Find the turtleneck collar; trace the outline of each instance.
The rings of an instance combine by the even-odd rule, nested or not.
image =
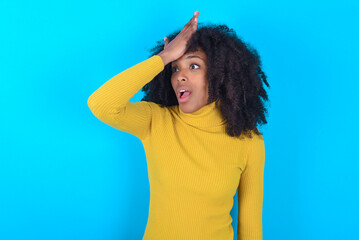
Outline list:
[[[226,123],[225,122],[218,105],[218,107],[215,106],[216,101],[213,101],[213,102],[206,105],[194,112],[190,113],[186,113],[182,111],[179,105],[176,106],[176,110],[180,118],[184,121],[190,125],[197,127],[207,128],[219,126],[220,126]],[[220,105],[220,101],[218,104]]]

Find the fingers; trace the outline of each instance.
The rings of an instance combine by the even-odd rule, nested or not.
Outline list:
[[[198,19],[199,13],[199,11],[195,11],[194,13],[194,17]]]
[[[197,24],[198,22],[199,11],[195,11],[193,24]]]
[[[183,27],[182,32],[186,30],[187,30],[187,29],[192,22],[194,17],[194,15],[188,23],[187,21],[187,24]]]
[[[198,19],[199,11],[195,11],[193,16],[190,20],[184,27],[182,30],[183,31],[187,30],[190,25],[194,25],[193,24],[198,22]]]
[[[197,24],[198,23],[198,19],[199,11],[195,11],[193,18],[192,24]]]
[[[190,25],[188,26],[186,30],[183,31],[183,34],[186,36],[190,36],[197,30],[198,22],[198,11],[196,11],[195,16],[194,16],[192,21]]]
[[[196,30],[198,23],[198,18],[199,12],[197,11],[195,11],[195,13],[192,19],[192,22],[191,20],[189,27],[185,30],[190,29],[191,29],[190,32],[192,32],[192,30]],[[190,27],[192,28],[189,28]]]
[[[199,11],[195,11],[193,16],[191,19],[184,27],[175,39],[184,37],[185,39],[189,38],[192,34],[192,33],[196,31],[198,23],[198,19]],[[169,41],[167,37],[164,37],[165,44],[164,45],[164,49],[169,43]]]
[[[192,17],[185,26],[188,27],[193,21],[195,17],[195,15],[192,16]]]

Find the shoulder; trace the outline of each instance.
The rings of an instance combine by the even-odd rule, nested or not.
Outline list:
[[[251,132],[252,136],[252,138],[247,137],[247,157],[247,161],[254,161],[252,160],[248,160],[249,159],[256,159],[256,161],[264,161],[265,155],[265,144],[263,134],[256,134],[253,129]],[[257,131],[260,133],[259,130]]]
[[[250,144],[264,144],[264,138],[262,134],[259,130],[258,128],[257,130],[259,134],[256,133],[255,130],[251,130],[250,132],[252,137],[250,138],[248,137],[247,139]]]
[[[153,115],[158,116],[164,116],[168,117],[169,113],[174,110],[172,110],[173,105],[172,107],[161,106],[163,105],[154,102],[142,101],[138,103],[146,106],[147,108]]]
[[[264,138],[260,131],[257,128],[257,130],[259,134],[256,133],[255,130],[250,130],[249,132],[251,136],[251,137],[246,134],[242,133],[243,134],[242,137],[243,137],[245,142],[246,142],[247,148],[254,145],[263,145],[264,143]]]

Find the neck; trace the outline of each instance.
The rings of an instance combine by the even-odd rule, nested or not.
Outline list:
[[[190,113],[186,113],[182,111],[179,105],[176,106],[177,112],[180,118],[184,121],[190,125],[198,127],[202,127],[207,128],[219,126],[223,125],[225,121],[223,117],[219,108],[220,102],[218,102],[218,107],[215,106],[216,101],[213,101],[213,102],[206,105],[194,112]]]

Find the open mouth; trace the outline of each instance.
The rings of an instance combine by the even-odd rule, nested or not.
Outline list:
[[[189,97],[191,94],[191,92],[187,91],[183,92],[182,91],[179,95],[178,100],[179,102],[183,102],[187,101]]]

